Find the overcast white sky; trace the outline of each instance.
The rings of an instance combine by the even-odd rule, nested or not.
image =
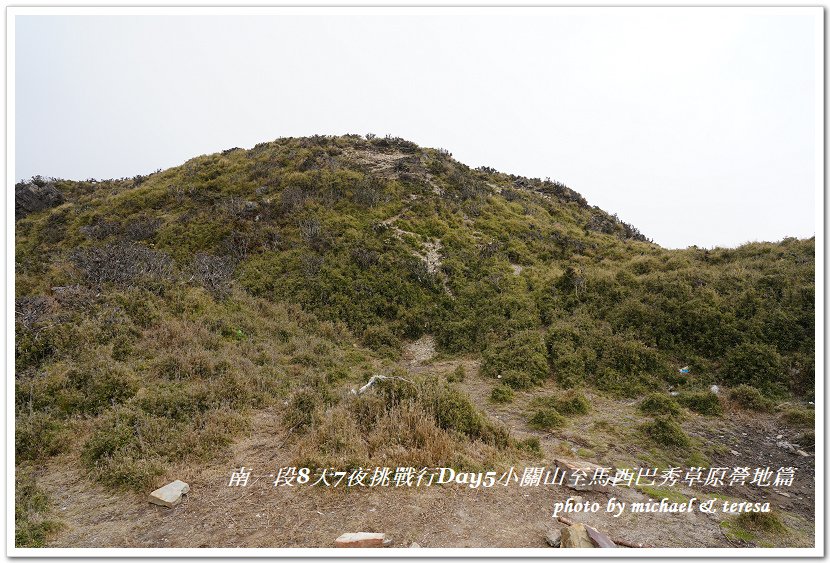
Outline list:
[[[614,212],[665,247],[733,246],[752,240],[779,240],[785,236],[809,237],[815,234],[817,100],[823,77],[816,75],[816,19],[823,18],[820,8],[794,13],[698,9],[648,9],[515,11],[510,14],[423,15],[121,16],[16,16],[15,56],[15,179],[37,174],[74,179],[124,177],[177,165],[194,156],[287,136],[354,133],[395,134],[425,146],[444,147],[469,166],[486,165],[507,172],[562,181],[605,210]]]

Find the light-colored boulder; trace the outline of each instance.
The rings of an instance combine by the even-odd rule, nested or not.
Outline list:
[[[150,493],[149,498],[149,502],[170,508],[174,507],[181,501],[182,495],[187,494],[190,489],[188,484],[180,480],[176,480]]]
[[[561,548],[594,548],[595,546],[589,536],[585,525],[581,523],[578,523],[561,530]]]
[[[379,533],[358,532],[356,533],[344,533],[335,540],[335,547],[344,548],[367,548],[382,547],[388,544],[385,534]]]

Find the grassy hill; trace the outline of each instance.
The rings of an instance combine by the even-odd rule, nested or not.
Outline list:
[[[279,406],[287,439],[303,436],[297,463],[357,466],[366,463],[481,466],[540,455],[538,441],[519,439],[478,410],[455,378],[411,377],[399,370],[404,343],[432,334],[441,357],[476,357],[499,398],[509,401],[512,392],[553,384],[569,401],[543,406],[539,422],[555,420],[583,399],[581,389],[615,398],[635,398],[673,388],[688,408],[702,408],[710,384],[737,388],[745,401],[762,406],[790,398],[811,399],[814,387],[814,239],[749,244],[735,249],[666,250],[646,239],[637,229],[599,209],[563,184],[464,166],[445,151],[423,148],[397,138],[317,137],[286,139],[194,158],[178,167],[131,179],[78,181],[33,179],[31,185],[53,185],[63,197],[54,207],[26,214],[16,222],[16,459],[21,471],[73,450],[89,475],[110,487],[143,490],[159,482],[171,464],[219,457],[248,424],[250,411]],[[372,394],[349,396],[375,372],[395,376]],[[17,536],[35,545],[44,532],[34,525]]]

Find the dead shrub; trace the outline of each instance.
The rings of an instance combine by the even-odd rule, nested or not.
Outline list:
[[[169,255],[160,251],[153,250],[141,244],[119,241],[107,245],[78,249],[71,254],[70,258],[73,264],[80,270],[87,281],[97,285],[111,283],[118,285],[129,286],[143,280],[163,281],[172,278],[173,270],[173,262]]]

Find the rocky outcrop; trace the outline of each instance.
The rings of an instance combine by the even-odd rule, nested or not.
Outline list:
[[[31,213],[37,212],[60,205],[65,201],[62,193],[57,189],[53,183],[26,183],[15,185],[15,219],[18,220]]]

